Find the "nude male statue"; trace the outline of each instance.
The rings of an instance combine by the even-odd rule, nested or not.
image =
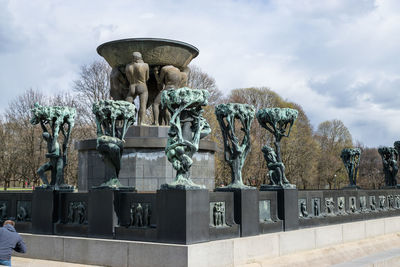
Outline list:
[[[143,62],[142,56],[140,52],[133,52],[132,56],[133,58],[132,63],[126,65],[125,72],[130,85],[128,94],[126,98],[126,101],[133,103],[134,100],[138,95],[140,100],[140,104],[138,116],[138,125],[142,125],[145,116],[146,108],[148,97],[148,89],[146,83],[149,79],[149,68],[148,64]]]
[[[57,140],[58,134],[53,137],[51,135],[42,121],[41,120],[40,124],[43,130],[43,134],[42,135],[43,139],[47,142],[47,149],[48,153],[46,153],[46,158],[49,158],[49,161],[38,168],[37,172],[39,176],[42,180],[44,185],[48,186],[51,185],[62,185],[64,181],[63,180],[63,169],[66,164],[66,158],[63,154],[60,146]],[[45,173],[45,172],[51,170],[51,180],[49,184],[49,182]],[[66,143],[64,143],[63,148],[64,152],[66,149]],[[64,131],[62,130],[62,131],[64,135]]]
[[[159,92],[154,100],[154,102],[152,105],[154,121],[153,124],[156,125],[163,124],[168,125],[170,120],[170,115],[167,109],[161,110],[161,115],[160,113],[161,95],[163,90],[174,89],[181,88],[187,86],[187,82],[188,76],[187,74],[188,68],[187,68],[182,72],[177,68],[171,65],[166,65],[161,68],[161,71],[159,66],[154,68],[154,72],[155,76],[158,86]]]
[[[111,96],[113,100],[125,100],[129,91],[130,84],[129,83],[125,76],[124,70],[119,68],[120,67],[114,67],[111,72],[110,77],[110,96]]]

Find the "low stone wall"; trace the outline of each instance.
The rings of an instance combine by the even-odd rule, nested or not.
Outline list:
[[[183,266],[238,266],[258,261],[266,263],[270,259],[303,251],[324,248],[347,243],[400,232],[400,216],[395,217],[318,227],[285,232],[280,232],[249,237],[228,239],[188,245],[181,245],[131,241],[125,241],[85,238],[53,236],[22,234],[28,248],[28,253],[23,257],[87,264],[114,266],[133,266],[137,267],[152,266],[178,267]],[[393,238],[400,239],[397,234]],[[377,251],[385,248],[377,247]]]

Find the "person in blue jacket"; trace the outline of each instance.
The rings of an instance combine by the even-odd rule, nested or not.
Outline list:
[[[26,253],[26,247],[24,242],[22,238],[16,231],[14,227],[16,222],[7,219],[4,223],[2,228],[0,228],[0,265],[11,266],[11,258],[12,250],[21,253]]]

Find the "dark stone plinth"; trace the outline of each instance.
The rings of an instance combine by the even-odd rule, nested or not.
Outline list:
[[[143,241],[152,242],[156,242],[157,240],[157,229],[155,228],[134,228],[122,226],[120,226],[115,228],[115,235],[116,239],[125,240]]]
[[[106,189],[93,189],[89,191],[88,218],[88,234],[90,237],[113,238],[114,236],[114,228],[118,223],[117,215],[116,213],[118,209],[114,208],[119,206],[118,199],[118,194],[122,191],[117,189],[113,190],[108,188]]]
[[[74,236],[78,236],[87,237],[88,235],[88,193],[82,193],[60,192],[59,203],[59,220],[55,224],[54,233],[58,235]],[[85,208],[84,218],[82,222],[76,219],[73,215],[77,216],[76,211],[70,209],[70,205],[80,202]]]
[[[259,191],[259,203],[260,223],[259,221],[260,229],[260,234],[265,234],[267,233],[283,231],[283,221],[279,220],[277,213],[277,191]],[[267,202],[269,210],[269,216],[265,216],[265,211],[262,211],[265,205],[263,202]]]
[[[234,218],[234,192],[210,192],[209,196],[210,208],[210,212],[209,216],[210,220],[209,225],[209,230],[210,240],[215,240],[231,238],[240,237],[240,229],[239,225],[235,223]],[[224,205],[225,212],[223,221],[223,225],[215,226],[213,220],[213,210],[212,203],[223,203]]]
[[[298,198],[298,189],[291,189],[272,187],[267,186],[263,185],[260,189],[260,191],[277,191],[277,207],[278,219],[283,220],[283,230],[285,231],[294,230],[298,229],[299,225]]]
[[[22,233],[31,233],[32,231],[32,223],[30,222],[16,222],[15,228],[17,232]]]
[[[54,223],[58,221],[59,192],[51,189],[36,189],[33,191],[32,204],[32,233],[37,234],[54,234]]]
[[[119,226],[115,228],[115,238],[125,240],[148,241],[157,241],[157,231],[156,227],[157,219],[156,194],[154,193],[123,192],[118,194],[119,204],[117,215],[118,216]],[[136,225],[136,219],[135,209],[139,203],[142,207],[141,218],[142,220],[141,225]],[[147,208],[147,212],[143,211]],[[147,219],[143,217],[146,215]]]
[[[259,234],[259,219],[258,190],[254,188],[237,189],[235,188],[222,187],[214,190],[220,192],[234,192],[234,219],[237,224],[240,224],[240,236],[251,236]]]
[[[55,224],[55,234],[60,235],[68,236],[72,236],[87,237],[88,235],[88,225],[72,224],[65,224],[57,223],[59,224]]]
[[[178,189],[166,189],[157,191],[157,208],[158,218],[157,222],[158,234],[158,240],[161,242],[189,244],[207,241],[209,240],[209,192],[205,189],[188,190]]]

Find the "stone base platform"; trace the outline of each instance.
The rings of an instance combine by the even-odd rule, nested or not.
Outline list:
[[[175,171],[165,155],[165,148],[167,144],[169,126],[131,126],[126,135],[119,177],[122,184],[126,186],[134,186],[139,192],[159,190],[162,184],[168,183],[172,182],[176,175]],[[105,166],[100,155],[96,149],[96,139],[91,139],[80,141],[75,143],[75,147],[78,151],[79,168],[78,177],[78,187],[79,191],[86,191],[105,182],[105,174],[108,171]],[[193,157],[193,164],[191,168],[191,175],[192,179],[195,183],[205,185],[207,189],[213,190],[215,186],[214,181],[215,174],[214,153],[217,148],[216,143],[205,140],[201,140],[199,146],[199,150]]]
[[[208,242],[190,245],[181,245],[131,241],[124,241],[84,238],[22,234],[28,248],[28,252],[24,257],[87,264],[113,266],[169,266],[173,267],[188,266],[293,266],[295,262],[297,266],[329,266],[349,262],[355,259],[390,250],[400,248],[400,216],[393,217],[298,230]]]

